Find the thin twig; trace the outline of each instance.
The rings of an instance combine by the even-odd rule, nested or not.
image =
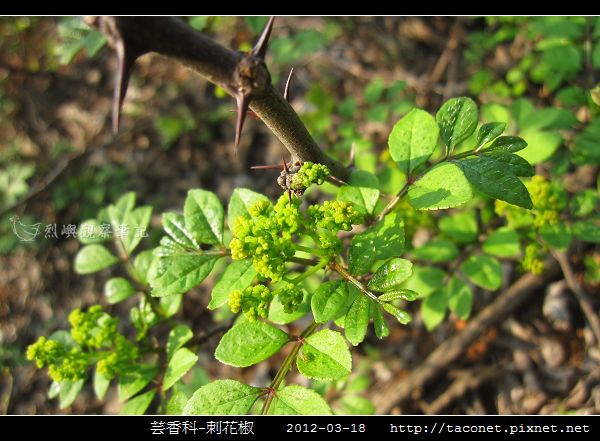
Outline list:
[[[391,409],[397,405],[401,405],[411,398],[413,392],[420,390],[431,380],[448,369],[449,365],[461,355],[475,340],[491,326],[503,319],[527,300],[530,296],[556,277],[560,272],[559,266],[554,259],[547,259],[545,263],[545,271],[539,277],[528,273],[520,278],[468,323],[464,329],[442,343],[430,353],[428,357],[412,370],[411,374],[403,378],[395,378],[378,384],[370,391],[370,397],[376,408],[378,413],[389,413]]]
[[[594,309],[594,308],[588,298],[588,295],[576,279],[575,275],[566,253],[552,248],[551,253],[558,263],[561,269],[568,287],[574,294],[589,324],[596,341],[596,344],[600,344],[600,319]]]

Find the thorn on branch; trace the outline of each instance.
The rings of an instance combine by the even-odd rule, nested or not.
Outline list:
[[[262,33],[254,47],[251,52],[252,55],[264,60],[266,55],[266,52],[268,48],[268,44],[274,21],[275,17],[271,16],[268,21]]]
[[[235,145],[236,151],[239,146],[240,139],[243,126],[249,106],[249,96],[241,91],[236,94],[237,112],[236,132],[235,137]]]
[[[283,98],[287,101],[289,102],[289,88],[291,80],[292,75],[294,70],[294,68],[292,67],[289,73],[285,86],[283,94]]]
[[[112,116],[112,123],[113,133],[117,134],[119,129],[121,110],[128,87],[129,80],[131,75],[132,68],[140,54],[128,48],[124,40],[120,38],[115,41],[115,47],[117,62],[115,77]]]

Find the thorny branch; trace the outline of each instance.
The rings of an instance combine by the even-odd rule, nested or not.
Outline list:
[[[179,61],[211,82],[223,88],[236,99],[238,114],[236,137],[237,146],[248,107],[265,123],[291,153],[293,161],[310,161],[328,166],[334,175],[343,181],[349,177],[349,170],[342,164],[323,153],[284,96],[272,86],[270,74],[264,60],[273,23],[271,18],[252,52],[245,54],[227,49],[201,33],[196,31],[179,18],[169,17],[86,17],[86,22],[101,31],[116,50],[117,60],[117,70],[115,78],[115,93],[113,107],[113,129],[118,130],[120,111],[126,92],[132,68],[137,58],[145,53],[154,52]]]

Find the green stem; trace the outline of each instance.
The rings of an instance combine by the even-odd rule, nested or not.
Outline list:
[[[329,259],[324,258],[320,258],[322,259],[312,268],[306,271],[297,277],[291,280],[290,282],[296,285],[298,284],[307,278],[319,271],[327,265],[329,261]]]
[[[269,386],[269,390],[276,391],[279,387],[291,369],[292,365],[302,346],[303,340],[313,334],[320,324],[313,322],[307,326],[295,343],[292,349],[287,355],[275,376]],[[262,415],[267,415],[275,394],[272,392],[267,394],[261,412]]]
[[[302,245],[294,244],[294,248],[298,251],[304,252],[315,255],[320,256],[324,255],[321,251],[321,250],[304,246]]]
[[[386,206],[379,214],[376,219],[376,223],[381,221],[387,214],[391,212],[398,203],[406,194],[412,182],[409,178],[406,183],[398,193]]]
[[[463,159],[461,158],[467,157],[472,155],[476,155],[481,147],[479,147],[479,148],[460,153],[448,159],[452,160]]]
[[[355,278],[344,268],[335,261],[330,264],[331,269],[337,272],[345,279],[354,285],[364,294],[372,300],[378,303],[381,303],[378,298],[378,297],[373,294],[364,284]]]

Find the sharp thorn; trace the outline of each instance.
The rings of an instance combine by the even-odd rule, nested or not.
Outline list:
[[[283,170],[284,169],[286,173],[289,173],[289,170],[286,162],[284,157],[282,157],[283,166]]]
[[[128,50],[123,40],[120,37],[115,44],[115,48],[117,59],[115,78],[112,115],[112,121],[113,133],[116,134],[119,130],[121,110],[127,90],[132,68],[138,56],[139,55]]]
[[[330,175],[328,178],[328,180],[333,181],[335,183],[342,184],[340,185],[345,185],[348,184],[344,181],[338,178],[333,175]]]
[[[356,147],[354,141],[351,146],[350,157],[350,161],[348,167],[349,168],[354,168],[355,166]]]
[[[251,52],[252,55],[258,57],[263,60],[264,60],[268,46],[268,43],[272,29],[275,17],[271,16],[268,21],[262,33],[254,47]]]
[[[291,80],[292,75],[294,70],[294,68],[292,67],[288,76],[285,86],[283,96],[285,100],[289,102],[289,88]]]
[[[251,166],[250,169],[267,169],[282,170],[283,168],[284,167],[280,164],[276,164],[274,165],[261,165]]]
[[[287,190],[288,196],[289,205],[291,208],[292,204],[292,193],[290,189]]]
[[[238,148],[241,136],[241,133],[249,105],[249,100],[247,95],[242,92],[238,92],[236,96],[237,108],[236,135],[235,133],[235,147],[237,151],[237,147]]]

